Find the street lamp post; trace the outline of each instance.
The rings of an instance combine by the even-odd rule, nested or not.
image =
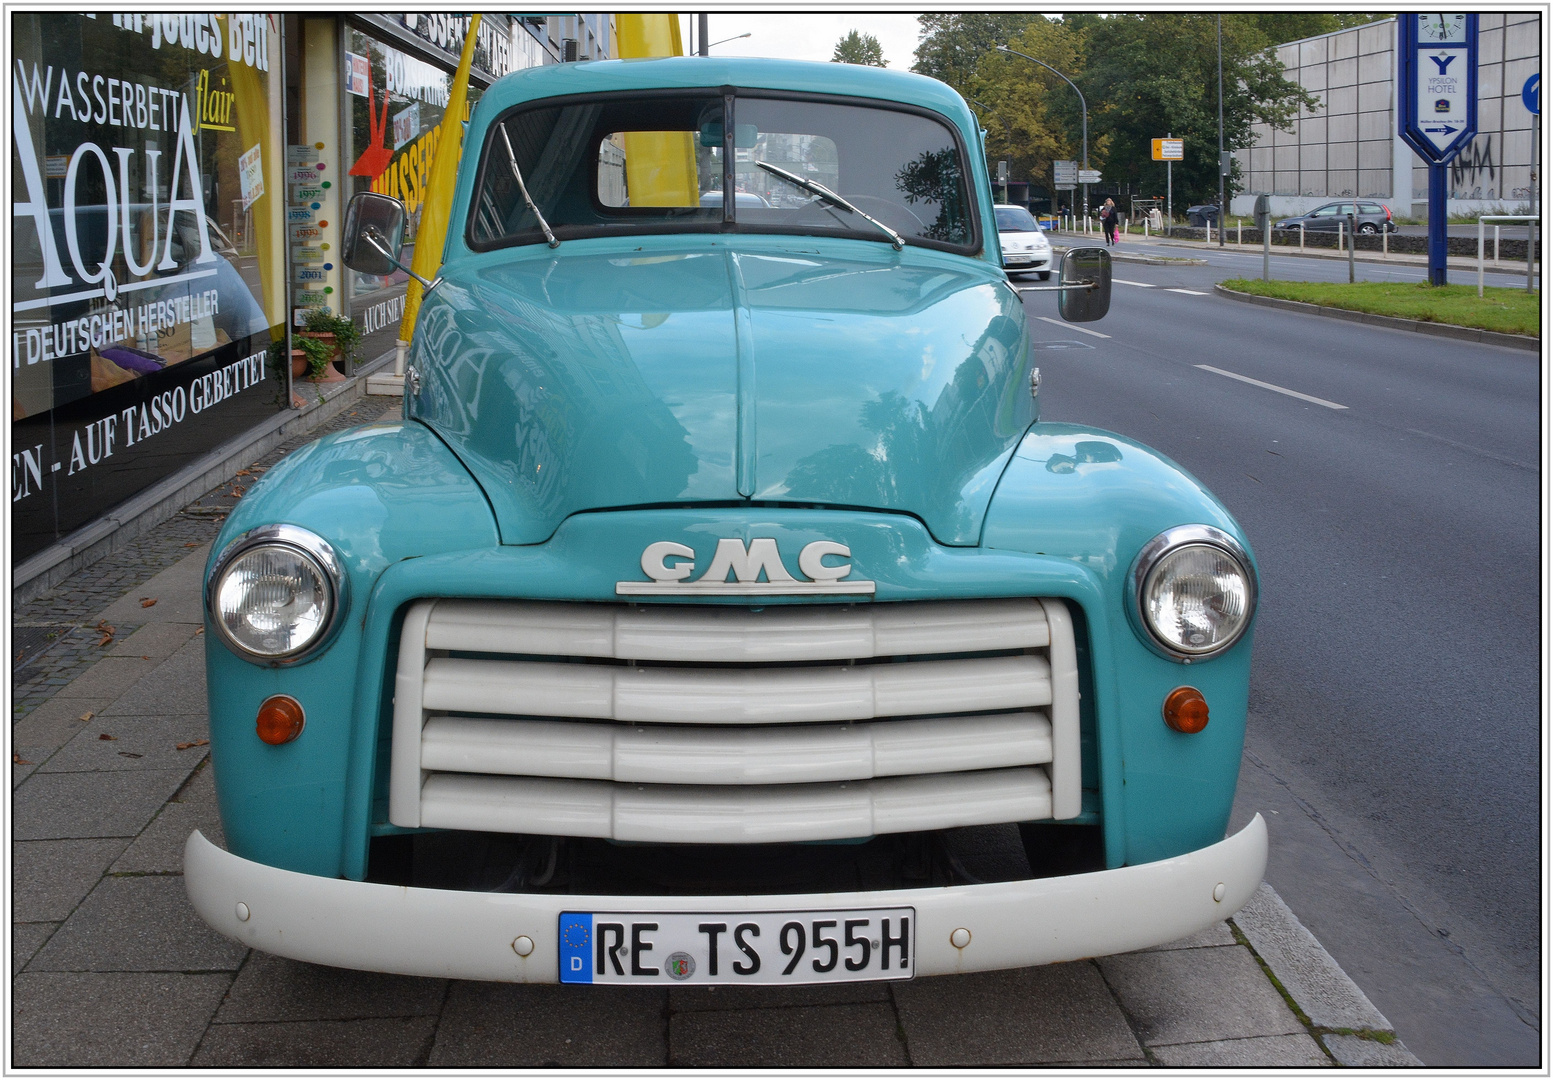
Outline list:
[[[1055,73],[1072,87],[1078,95],[1081,104],[1083,169],[1087,173],[1090,169],[1087,148],[1087,104],[1081,91],[1067,76],[1050,65],[1033,57],[999,44],[996,50],[1020,56],[1031,61]],[[1083,195],[1083,212],[1086,222],[1089,209],[1088,183],[1081,184]]]
[[[731,41],[752,37],[752,32],[745,33],[713,42],[706,46],[706,50]],[[701,55],[707,55],[704,51]]]

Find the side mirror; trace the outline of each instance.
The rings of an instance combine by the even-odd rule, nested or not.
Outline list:
[[[391,197],[369,191],[356,194],[348,204],[342,235],[342,261],[352,269],[365,274],[385,276],[400,266],[399,257],[404,239],[406,213],[403,204]]]
[[[1108,313],[1112,288],[1112,262],[1110,253],[1103,248],[1088,247],[1069,249],[1062,258],[1059,277],[1062,290],[1058,292],[1058,310],[1062,319],[1069,322],[1087,322],[1102,319]],[[1088,288],[1071,288],[1087,284]]]

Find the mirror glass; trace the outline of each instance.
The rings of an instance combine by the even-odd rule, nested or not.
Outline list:
[[[399,258],[404,237],[405,209],[402,203],[388,196],[371,192],[360,192],[348,204],[342,239],[342,259],[348,267],[361,273],[382,276],[392,273]],[[368,237],[377,242],[375,246]]]
[[[1108,313],[1112,284],[1112,265],[1110,253],[1102,247],[1072,248],[1063,255],[1059,279],[1062,285],[1089,284],[1089,289],[1065,289],[1058,293],[1058,310],[1062,319],[1069,322],[1083,322],[1100,320]]]

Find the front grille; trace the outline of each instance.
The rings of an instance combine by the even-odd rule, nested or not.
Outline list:
[[[1081,810],[1078,681],[1071,619],[1062,600],[1005,600],[742,608],[447,600],[420,601],[406,615],[396,678],[389,789],[389,821],[398,826],[692,844],[815,841],[1077,816]]]

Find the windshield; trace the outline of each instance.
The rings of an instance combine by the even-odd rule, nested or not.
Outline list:
[[[645,232],[722,231],[837,235],[883,242],[892,239],[871,218],[898,233],[908,243],[972,253],[978,246],[965,157],[950,125],[921,112],[824,100],[720,95],[708,91],[686,91],[667,96],[596,96],[559,105],[539,103],[508,112],[488,133],[467,232],[473,249],[546,242],[539,222],[523,198],[507,151],[507,140],[530,195],[557,239]],[[857,210],[847,209],[780,175],[784,171],[837,194]]]
[[[994,208],[998,232],[1033,232],[1039,229],[1031,214],[1023,207],[1002,205]]]

